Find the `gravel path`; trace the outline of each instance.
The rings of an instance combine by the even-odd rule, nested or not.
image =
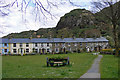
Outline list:
[[[94,61],[94,63],[93,63],[91,68],[86,72],[88,73],[86,73],[79,78],[99,78],[100,78],[99,65],[100,61],[103,56],[102,55],[98,55],[98,56]],[[80,80],[81,80],[82,79],[80,79]]]

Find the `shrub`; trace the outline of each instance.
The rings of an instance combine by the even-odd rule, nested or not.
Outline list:
[[[27,55],[25,54],[24,52],[23,56]]]
[[[71,53],[71,51],[66,51],[66,54]]]
[[[78,54],[79,53],[82,51],[78,50]]]
[[[76,53],[78,51],[75,50],[72,52]]]
[[[54,61],[52,60],[50,60],[50,63],[54,63]]]
[[[68,57],[61,55],[55,55],[51,57],[47,57],[50,59],[64,59]]]
[[[86,52],[86,48],[83,48],[83,51]]]
[[[115,49],[113,48],[109,49],[103,49],[99,52],[101,53],[108,54],[115,54]],[[120,47],[119,49],[119,55],[120,53]]]
[[[9,50],[8,52],[9,56],[11,53]]]

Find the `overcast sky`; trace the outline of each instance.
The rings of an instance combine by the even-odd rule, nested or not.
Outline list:
[[[35,6],[32,3],[31,1],[31,3],[27,9],[26,14],[26,16],[24,15],[22,18],[22,11],[21,13],[20,8],[18,8],[17,9],[16,4],[11,8],[10,9],[9,11],[5,10],[4,10],[0,8],[0,37],[2,37],[10,33],[16,33],[24,31],[33,30],[38,30],[40,28],[49,28],[56,27],[57,24],[61,16],[63,16],[67,13],[74,9],[83,8],[88,9],[86,10],[91,10],[91,5],[89,1],[91,0],[73,0],[73,3],[76,5],[81,5],[79,6],[75,6],[71,5],[68,1],[67,3],[68,0],[62,0],[62,1],[65,1],[61,3],[63,4],[60,4],[59,3],[59,1],[61,1],[61,0],[52,0],[55,3],[55,1],[57,1],[56,4],[58,4],[60,5],[58,5],[58,9],[57,7],[52,7],[51,10],[52,15],[56,16],[52,18],[51,17],[51,16],[46,13],[44,13],[47,17],[46,19],[40,12],[40,17],[38,14],[37,19],[37,21],[35,17],[35,12],[33,10]],[[8,15],[3,14],[2,12],[8,13]],[[43,5],[47,5],[45,4],[47,3],[43,2],[42,1]],[[25,17],[26,17],[26,21],[25,22]],[[10,1],[12,0],[7,0]]]

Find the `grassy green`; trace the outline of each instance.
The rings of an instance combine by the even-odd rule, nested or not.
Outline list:
[[[5,78],[78,78],[86,72],[91,66],[94,60],[97,56],[93,55],[92,55],[89,53],[79,53],[81,54],[76,53],[72,54],[73,53],[69,54],[55,54],[58,55],[68,56],[70,59],[70,64],[69,66],[59,67],[46,67],[46,57],[50,57],[54,55],[42,55],[26,56],[3,56],[2,59],[3,64],[2,65],[2,77]]]
[[[103,55],[103,57],[101,61],[100,66],[101,78],[118,78],[118,57],[116,57],[113,55]]]

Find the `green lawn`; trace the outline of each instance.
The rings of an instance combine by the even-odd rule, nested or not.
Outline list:
[[[118,57],[116,57],[112,55],[103,55],[103,57],[101,61],[100,70],[101,74],[101,78],[118,78]]]
[[[70,64],[69,66],[59,67],[46,67],[46,57],[49,56],[54,56],[52,55],[42,55],[26,56],[3,56],[2,59],[2,77],[5,78],[78,78],[84,74],[91,66],[94,60],[97,56],[92,55],[89,53],[83,53],[77,54],[79,53],[76,53],[72,54],[58,54],[56,55],[61,55],[68,56],[70,60]]]

